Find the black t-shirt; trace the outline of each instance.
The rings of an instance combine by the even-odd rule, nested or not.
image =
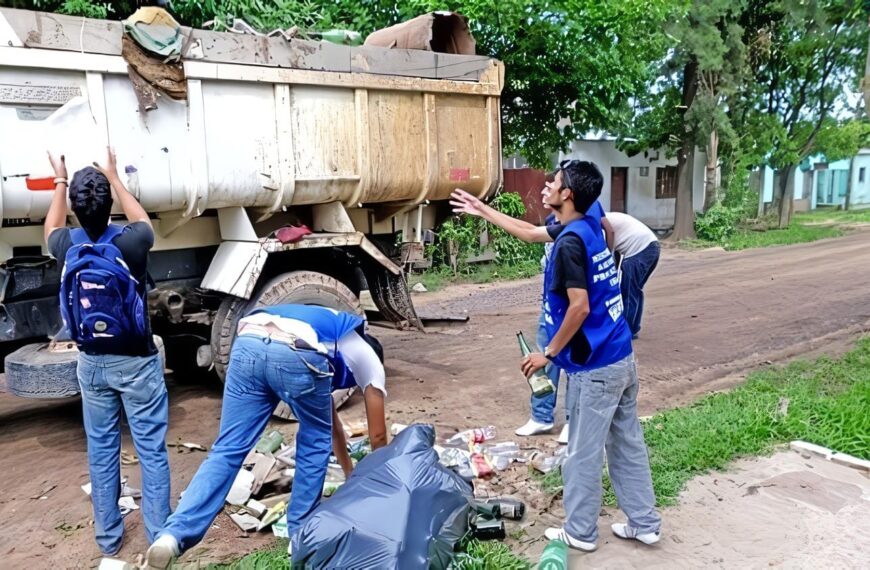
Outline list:
[[[124,227],[124,231],[113,240],[114,245],[118,248],[131,273],[138,281],[139,294],[145,299],[147,292],[147,268],[148,254],[154,243],[154,234],[150,225],[145,222],[135,222]],[[70,233],[70,228],[60,228],[52,232],[48,237],[48,251],[59,263],[63,264],[68,250],[72,245]],[[146,315],[146,338],[129,344],[129,349],[122,354],[126,356],[149,356],[157,353],[151,334],[150,323]]]
[[[568,234],[559,239],[552,253],[553,278],[550,284],[550,291],[563,297],[567,300],[567,289],[587,289],[586,270],[587,262],[585,245],[580,237],[574,234]],[[582,329],[577,332],[568,345],[571,351],[571,360],[577,363],[585,363],[592,351]],[[563,226],[553,226],[559,228],[560,233]]]

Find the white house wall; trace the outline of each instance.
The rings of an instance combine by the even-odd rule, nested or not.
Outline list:
[[[852,189],[850,207],[870,207],[870,149],[864,149],[855,157],[854,162],[852,176]],[[863,181],[860,180],[861,174],[861,169],[863,169]]]
[[[611,210],[611,167],[628,167],[626,187],[626,212],[655,229],[671,228],[674,223],[675,199],[656,199],[655,194],[656,168],[677,165],[677,159],[665,159],[663,151],[647,153],[654,157],[657,153],[659,157],[656,161],[644,157],[644,152],[630,157],[616,148],[614,140],[583,140],[573,142],[570,153],[563,155],[561,159],[579,159],[594,162],[602,172],[605,182],[600,200],[605,210]],[[703,207],[704,189],[705,154],[697,151],[694,162],[693,175],[693,204],[696,211],[700,211]],[[640,176],[641,167],[649,167],[648,176]]]

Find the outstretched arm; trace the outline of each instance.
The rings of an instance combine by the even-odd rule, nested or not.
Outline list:
[[[509,216],[483,203],[482,201],[461,189],[456,189],[451,195],[451,203],[454,213],[462,213],[480,217],[504,230],[513,236],[527,242],[545,242],[554,241],[545,228]]]
[[[55,178],[64,180],[56,182],[53,198],[45,219],[44,226],[44,237],[47,242],[51,233],[55,230],[66,226],[66,220],[68,212],[67,199],[68,177],[65,162],[65,156],[61,155],[59,160],[55,159],[49,151],[48,157],[54,171]]]
[[[339,416],[333,399],[332,404],[332,439],[333,453],[342,469],[345,477],[349,477],[353,469],[353,464],[347,448],[347,441],[341,420]]]

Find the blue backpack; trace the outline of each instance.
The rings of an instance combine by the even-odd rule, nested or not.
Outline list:
[[[110,224],[102,236],[94,243],[83,229],[75,228],[70,231],[72,245],[66,255],[61,279],[60,298],[61,315],[72,337],[84,350],[99,353],[112,353],[122,349],[132,340],[143,338],[147,335],[147,317],[144,300],[138,293],[138,280],[134,278],[113,240],[124,231],[122,226]]]

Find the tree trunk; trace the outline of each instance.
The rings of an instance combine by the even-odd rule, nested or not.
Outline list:
[[[675,218],[674,229],[671,239],[678,241],[684,239],[691,239],[695,237],[695,231],[694,227],[695,215],[693,204],[693,175],[694,133],[684,131],[682,137],[682,144],[677,156],[678,160],[677,171],[678,187],[675,208]],[[698,89],[697,74],[698,62],[693,56],[685,66],[683,76],[682,102],[683,114],[692,104]]]
[[[793,211],[793,195],[792,182],[795,169],[795,165],[791,165],[780,171],[780,176],[778,192],[779,198],[779,222],[778,226],[781,230],[787,228],[790,224]]]
[[[696,237],[694,226],[695,216],[693,205],[693,186],[694,144],[690,141],[686,141],[678,154],[677,176],[678,182],[675,210],[675,226],[672,238],[678,241],[684,239],[692,239]]]
[[[706,150],[707,158],[705,172],[705,197],[703,210],[705,212],[716,203],[718,196],[718,149],[719,139],[717,130],[713,129],[710,134]]]

